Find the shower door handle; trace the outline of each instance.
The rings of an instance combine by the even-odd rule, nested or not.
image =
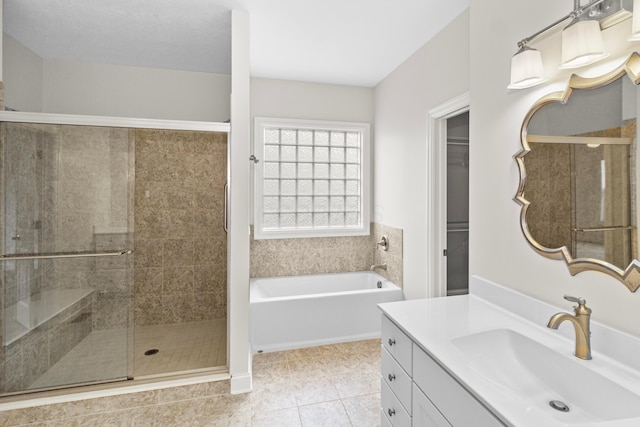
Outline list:
[[[225,182],[224,187],[224,221],[223,226],[225,233],[228,233],[228,201],[229,197],[228,190],[229,192],[229,187],[227,182]]]

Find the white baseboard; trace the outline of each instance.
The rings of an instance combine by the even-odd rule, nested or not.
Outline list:
[[[230,394],[238,394],[247,393],[252,391],[252,377],[251,373],[244,373],[242,374],[236,374],[232,375],[230,382]]]

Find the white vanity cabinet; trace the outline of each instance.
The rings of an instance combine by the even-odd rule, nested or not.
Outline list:
[[[406,334],[387,318],[383,316],[382,332],[381,365],[381,392],[382,412],[381,419],[383,426],[386,421],[391,425],[397,427],[411,426],[412,390],[412,355],[413,343]]]
[[[381,395],[381,426],[447,427],[501,427],[505,425],[500,421],[425,352],[388,317],[384,314],[382,318]]]

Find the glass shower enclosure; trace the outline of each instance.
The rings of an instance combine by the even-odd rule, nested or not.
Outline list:
[[[123,128],[2,122],[0,126],[0,226],[2,245],[0,260],[0,277],[3,287],[1,307],[2,350],[0,356],[0,394],[4,395],[74,385],[124,380],[132,376],[133,317],[131,300],[133,272],[133,147],[129,129]]]

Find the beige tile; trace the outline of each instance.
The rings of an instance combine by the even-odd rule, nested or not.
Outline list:
[[[134,271],[134,295],[142,297],[149,295],[160,295],[162,291],[162,268],[136,268]]]
[[[194,263],[198,265],[212,265],[221,266],[226,265],[226,239],[209,238],[198,238],[194,239]]]
[[[260,412],[252,415],[251,426],[254,427],[297,427],[302,425],[300,419],[298,408],[289,408],[280,410],[264,412]]]
[[[303,427],[324,426],[351,426],[351,422],[343,405],[339,399],[335,401],[307,405],[303,405],[298,408]]]
[[[320,347],[303,347],[305,348],[294,349],[287,351],[287,356],[288,360],[302,359],[305,358],[315,357],[320,355]]]
[[[193,294],[194,271],[193,266],[184,266],[180,267],[162,268],[163,277],[162,275],[162,295],[165,296],[179,294]]]
[[[364,427],[375,427],[380,425],[380,393],[371,394],[354,397],[342,400],[347,413],[353,426]]]
[[[352,374],[359,371],[361,368],[355,356],[345,354],[337,353],[333,355],[324,355],[319,357],[318,359],[324,371],[325,375],[330,376],[342,376],[348,374]]]
[[[198,209],[214,209],[216,205],[216,192],[211,189],[204,189],[196,188],[193,189],[194,199],[194,207]]]
[[[195,299],[193,293],[186,294],[171,294],[162,296],[162,323],[167,324],[190,322],[194,320],[193,308]]]
[[[220,316],[221,313],[226,313],[226,294],[221,294],[214,292],[196,292],[194,295],[194,301],[193,312],[194,320],[205,320],[222,318],[226,316]]]
[[[192,385],[162,389],[158,391],[158,403],[164,403],[190,399],[207,396],[207,391],[208,385],[206,383]]]
[[[253,366],[253,380],[255,384],[264,385],[276,382],[290,382],[291,378],[288,361],[274,360],[270,362],[258,364]]]
[[[165,239],[163,243],[163,267],[172,267],[193,265],[194,249],[194,243],[193,239]]]
[[[135,218],[135,223],[136,237],[146,239],[161,238],[164,236],[164,232],[162,220],[162,211],[157,209],[151,209],[142,208],[136,209]]]
[[[162,322],[162,296],[157,293],[150,295],[138,296],[136,295],[134,299],[134,314],[135,324],[138,326],[155,325]]]
[[[194,152],[197,154],[218,154],[219,157],[226,158],[226,134],[217,132],[194,132]],[[224,153],[217,147],[223,144]]]
[[[162,256],[163,244],[162,239],[138,239],[133,243],[135,244],[134,261],[136,268],[141,268],[162,267]]]
[[[297,404],[302,405],[331,401],[340,399],[340,397],[331,378],[323,378],[319,379],[311,378],[311,379],[295,381],[295,393]]]
[[[229,380],[98,399],[11,412],[0,413],[0,425],[33,424],[50,426],[89,425],[168,426],[173,425],[240,426],[281,426],[316,425],[379,426],[380,385],[379,362],[380,354],[379,339],[332,345],[310,349],[254,355],[254,390],[251,394],[229,395]],[[138,328],[136,345],[149,345],[167,334],[167,325]],[[350,375],[320,376],[317,369],[331,362],[331,354],[337,355],[345,366],[351,366],[353,371]],[[196,322],[186,326],[172,325],[178,336],[169,338],[184,347],[188,341],[184,332],[199,329],[200,323]],[[299,367],[297,378],[289,373],[289,364]],[[185,348],[185,354],[194,355],[193,347]],[[226,332],[225,322],[221,321],[221,333]],[[139,334],[142,328],[146,328],[145,334]],[[203,329],[216,329],[210,326]]]
[[[290,382],[278,383],[263,384],[260,388],[256,387],[251,393],[251,409],[252,413],[258,413],[262,412],[289,408],[293,408],[297,406],[295,392]]]
[[[327,357],[315,357],[311,358],[293,359],[289,361],[289,366],[291,375],[294,380],[301,380],[307,378],[322,378],[331,376],[332,362]]]
[[[170,325],[158,325],[137,327],[135,333],[135,346],[134,375],[139,376],[210,367],[226,366],[226,320],[208,320],[196,322],[182,323]],[[230,386],[224,382],[217,386],[217,392],[207,391],[207,395],[220,394],[222,390]],[[159,353],[152,356],[144,356],[145,351],[153,348],[160,349]]]
[[[350,375],[346,375],[336,379],[334,383],[339,394],[342,399],[363,395],[371,394],[380,392],[380,375],[378,371],[374,373],[358,373]]]
[[[120,411],[118,412],[112,412],[83,416],[64,420],[60,420],[58,425],[68,427],[93,427],[91,426],[100,427],[104,426],[107,427],[119,427],[128,425],[129,417],[129,413],[125,411]]]
[[[163,229],[163,235],[175,238],[187,239],[194,236],[194,214],[192,209],[176,208],[172,208],[162,210],[161,224]]]
[[[287,351],[277,351],[275,352],[266,352],[254,354],[252,358],[252,362],[255,370],[258,366],[263,365],[277,363],[286,363],[288,359],[287,358]]]
[[[3,426],[14,426],[32,424],[46,422],[52,420],[64,418],[64,404],[59,404],[57,405],[46,405],[22,409],[18,409],[0,412],[0,420]]]
[[[230,380],[225,380],[223,381],[219,381],[211,382],[207,383],[207,395],[209,396],[230,394]]]
[[[159,391],[157,390],[143,392],[129,393],[115,396],[107,398],[107,406],[109,410],[114,411],[131,408],[153,405],[157,404]]]

